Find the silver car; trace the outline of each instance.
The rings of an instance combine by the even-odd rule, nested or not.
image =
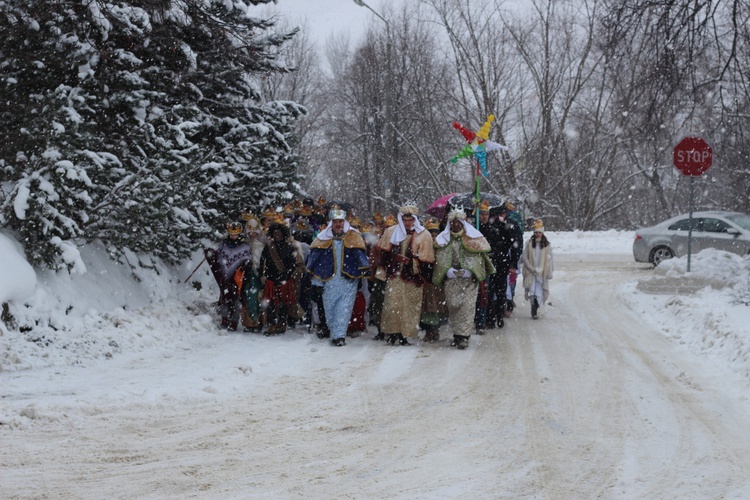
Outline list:
[[[735,253],[743,256],[750,254],[750,216],[742,213],[717,211],[693,212],[691,251],[693,255],[708,247]],[[665,259],[687,255],[690,224],[689,214],[683,214],[651,227],[637,230],[633,247],[633,254],[636,262],[649,262],[655,266]]]

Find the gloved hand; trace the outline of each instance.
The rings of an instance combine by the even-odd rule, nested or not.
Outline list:
[[[452,279],[457,277],[456,274],[456,269],[455,269],[451,267],[447,272],[446,275],[446,277]]]
[[[460,271],[459,269],[460,277],[468,278],[471,278],[472,276],[472,272],[469,270],[465,269],[461,269]]]
[[[538,267],[534,268],[534,274],[538,276],[542,276],[543,270],[543,268],[541,267]]]

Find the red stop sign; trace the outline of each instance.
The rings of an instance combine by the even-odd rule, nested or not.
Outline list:
[[[674,165],[683,175],[690,176],[701,176],[712,164],[712,148],[704,139],[697,137],[684,137],[677,145],[674,149],[673,156]]]

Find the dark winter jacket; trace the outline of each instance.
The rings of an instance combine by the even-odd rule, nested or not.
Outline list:
[[[261,257],[261,266],[262,274],[266,279],[279,284],[290,279],[294,273],[298,263],[298,260],[293,246],[287,239],[280,242],[270,241],[263,250]]]
[[[490,244],[491,250],[490,258],[498,274],[503,276],[507,275],[509,270],[512,266],[512,235],[504,223],[499,221],[492,223],[480,224],[480,230]]]
[[[510,261],[511,267],[520,267],[524,244],[523,237],[524,237],[523,230],[518,224],[518,223],[510,218],[506,220],[504,225],[509,234],[510,240]]]

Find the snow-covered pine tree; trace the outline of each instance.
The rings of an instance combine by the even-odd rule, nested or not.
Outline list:
[[[148,253],[174,263],[190,253],[244,208],[261,206],[297,192],[296,157],[286,143],[303,108],[292,102],[264,102],[258,82],[265,74],[288,71],[276,57],[276,49],[295,33],[272,34],[273,23],[250,16],[250,6],[271,0],[165,0],[100,1],[0,0],[0,95],[3,126],[0,130],[0,167],[3,173],[0,221],[18,234],[32,262],[57,268],[65,264],[64,251],[70,244],[101,240],[116,259],[125,252]]]

